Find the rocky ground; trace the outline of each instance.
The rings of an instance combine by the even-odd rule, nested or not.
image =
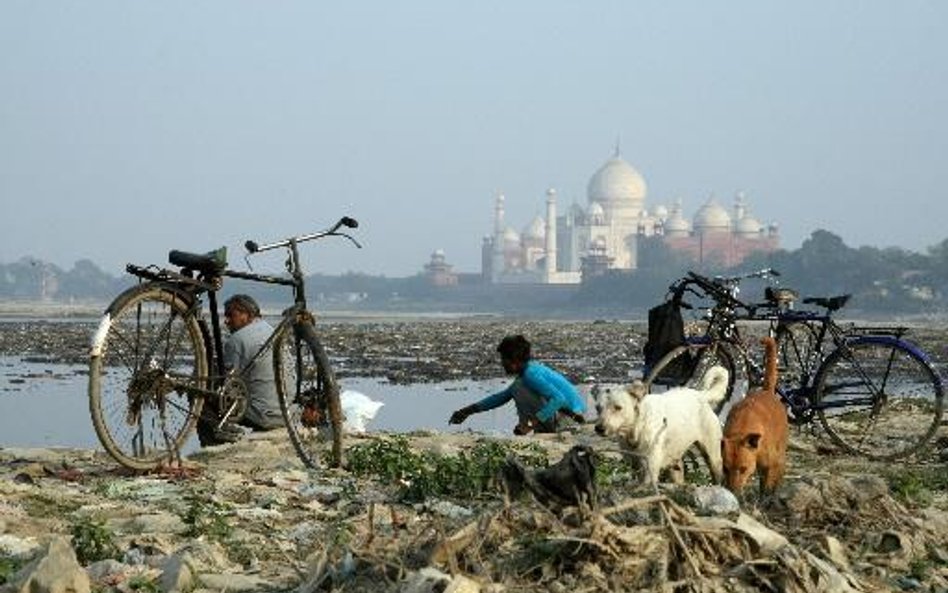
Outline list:
[[[948,591],[948,471],[936,452],[898,464],[867,463],[832,451],[817,431],[794,429],[787,479],[773,499],[761,500],[751,491],[739,501],[697,477],[683,485],[662,485],[658,492],[641,485],[632,461],[621,458],[614,443],[595,435],[588,425],[571,434],[492,440],[473,433],[372,434],[347,438],[347,468],[315,471],[302,467],[284,435],[272,433],[195,453],[178,466],[145,475],[130,475],[99,451],[0,448],[0,591],[497,591]],[[623,379],[636,375],[643,328],[619,322],[523,323],[489,320],[460,322],[324,324],[324,334],[344,375],[388,376],[393,382],[500,376],[492,346],[504,333],[523,332],[534,340],[538,354],[578,378]],[[511,495],[496,471],[509,455],[529,468],[556,462],[576,443],[594,449],[598,485],[592,508],[566,507],[527,494]],[[50,324],[0,323],[0,354],[82,361],[91,326],[80,323]],[[920,334],[934,346],[938,331],[927,329]]]

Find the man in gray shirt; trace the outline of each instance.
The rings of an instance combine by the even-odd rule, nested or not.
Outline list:
[[[252,297],[242,294],[238,294],[229,298],[224,304],[224,321],[231,334],[224,344],[223,353],[224,364],[228,371],[235,369],[239,372],[250,362],[273,332],[273,327],[261,318],[259,307]],[[239,424],[258,431],[270,430],[283,427],[284,423],[278,399],[273,371],[272,357],[265,353],[243,372],[241,377],[246,384],[248,395],[247,408],[242,418],[237,420]]]

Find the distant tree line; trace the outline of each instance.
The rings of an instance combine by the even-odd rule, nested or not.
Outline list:
[[[854,296],[846,310],[872,312],[939,313],[948,311],[948,238],[922,254],[898,248],[847,247],[839,236],[825,230],[817,230],[796,250],[754,254],[733,270],[706,261],[700,266],[665,246],[659,238],[641,238],[639,245],[639,269],[631,272],[609,272],[568,291],[568,297],[560,300],[558,313],[583,312],[622,313],[644,310],[663,299],[670,284],[691,269],[710,275],[731,275],[771,266],[781,272],[780,284],[796,289],[804,296],[828,296],[847,293]],[[422,274],[401,278],[391,278],[352,272],[340,275],[313,274],[307,278],[308,297],[313,304],[343,308],[400,308],[489,311],[530,310],[533,303],[544,302],[541,288],[505,294],[500,287],[479,286],[437,287],[430,285]],[[59,301],[107,301],[138,280],[130,276],[112,277],[88,260],[79,260],[70,271],[30,257],[0,266],[0,299],[43,299]],[[229,280],[223,293],[248,292],[264,303],[282,304],[290,301],[286,288]],[[761,297],[749,291],[760,289],[748,283],[746,298],[752,301]]]
[[[632,273],[604,275],[584,283],[576,299],[577,305],[596,303],[618,305],[617,300],[625,300],[629,306],[647,307],[658,302],[666,295],[669,285],[690,270],[709,275],[735,275],[769,267],[780,271],[779,284],[799,291],[802,296],[830,296],[844,294],[853,295],[847,311],[919,313],[948,312],[948,239],[929,249],[927,255],[898,248],[848,247],[839,236],[825,230],[817,230],[796,250],[753,254],[738,266],[728,269],[708,261],[700,266],[669,249],[658,239],[646,239],[639,243],[639,269]],[[762,300],[762,285],[760,294],[746,293],[741,296],[752,302]]]

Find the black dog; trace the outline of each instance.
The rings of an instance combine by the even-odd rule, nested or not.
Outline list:
[[[504,482],[511,496],[516,497],[526,488],[540,503],[552,509],[557,509],[568,506],[578,506],[582,504],[594,509],[596,499],[595,468],[592,449],[587,446],[576,445],[566,453],[560,461],[550,467],[540,470],[527,470],[516,458],[508,458],[502,469]]]

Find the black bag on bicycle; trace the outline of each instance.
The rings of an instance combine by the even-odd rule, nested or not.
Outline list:
[[[648,339],[643,349],[646,369],[651,369],[669,352],[685,343],[684,324],[680,304],[675,299],[671,299],[650,309],[648,315]],[[661,379],[676,383],[680,382],[690,377],[691,369],[691,361],[689,355],[678,358],[665,368],[656,380]]]

